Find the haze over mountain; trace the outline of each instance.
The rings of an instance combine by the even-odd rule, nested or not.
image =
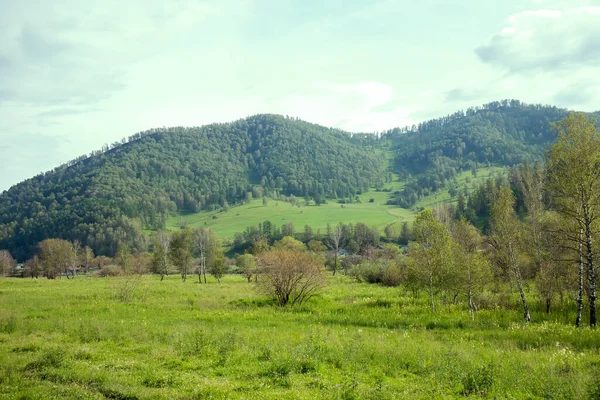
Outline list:
[[[132,0],[128,2],[59,0],[53,2],[28,0],[18,1],[0,0],[0,190],[133,133],[161,126],[197,126],[214,122],[225,122],[260,113],[276,113],[354,132],[382,131],[446,115],[470,106],[508,97],[583,111],[595,111],[600,103],[600,48],[598,44],[600,9],[596,0],[510,0],[499,2],[465,0],[457,4],[444,1],[283,1],[251,0],[195,1]]]

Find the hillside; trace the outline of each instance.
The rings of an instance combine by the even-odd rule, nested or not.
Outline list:
[[[125,245],[135,250],[147,247],[143,231],[177,227],[182,215],[191,223],[200,223],[226,235],[273,215],[275,219],[293,221],[300,230],[305,222],[318,227],[344,216],[345,222],[360,221],[382,227],[400,217],[409,219],[415,209],[455,199],[448,194],[465,188],[467,172],[540,160],[554,138],[551,124],[567,115],[568,111],[549,106],[527,105],[515,100],[505,100],[473,108],[411,127],[393,129],[381,135],[353,134],[277,115],[258,115],[230,123],[191,128],[162,128],[141,133],[23,182],[0,194],[0,249],[7,249],[20,261],[31,255],[39,241],[52,236],[77,241],[92,248],[96,254],[114,255],[119,245]],[[263,196],[286,201],[281,208],[273,210],[274,202],[268,207],[250,208]],[[328,206],[303,210],[288,205],[300,201],[320,204],[330,199]],[[372,204],[367,204],[373,195],[377,200]],[[344,210],[338,202],[348,204]],[[358,195],[363,205],[355,202]]]
[[[393,129],[382,135],[388,147],[394,154],[394,170],[406,183],[403,190],[395,193],[390,203],[409,207],[438,189],[451,187],[455,176],[462,170],[468,170],[483,166],[511,166],[526,162],[542,161],[545,151],[555,139],[552,124],[568,115],[569,111],[551,106],[528,105],[516,100],[504,100],[457,112],[451,115],[422,123],[417,126]]]
[[[174,128],[153,130],[136,135],[123,142],[18,184],[0,195],[0,248],[9,249],[19,260],[28,256],[39,241],[49,237],[77,240],[93,249],[96,254],[114,254],[121,243],[134,249],[144,247],[142,229],[157,229],[162,227],[169,216],[179,211],[196,212],[204,209],[211,210],[275,192],[287,195],[308,196],[318,201],[328,197],[352,197],[372,186],[382,184],[384,172],[381,161],[370,150],[373,141],[363,135],[354,135],[293,119],[272,115],[259,115],[227,124],[215,124],[197,128]]]

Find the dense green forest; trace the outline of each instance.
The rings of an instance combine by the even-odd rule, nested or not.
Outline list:
[[[225,207],[249,198],[278,193],[312,198],[317,202],[334,197],[351,197],[383,181],[383,164],[371,150],[375,141],[373,136],[354,135],[293,119],[272,115],[258,115],[231,123],[192,128],[154,129],[134,136],[21,183],[0,195],[0,248],[8,248],[16,258],[22,259],[31,254],[33,246],[45,238],[52,237],[76,240],[91,247],[96,254],[114,255],[120,242],[136,250],[144,247],[142,229],[157,229],[162,227],[168,215],[180,211],[194,212],[204,208]]]
[[[286,117],[273,115],[259,115],[229,123],[190,128],[179,127],[155,129],[137,134],[25,181],[0,194],[0,248],[9,250],[17,260],[24,260],[34,254],[36,244],[47,238],[63,238],[88,246],[97,254],[115,256],[120,244],[137,251],[147,247],[143,230],[163,229],[167,218],[178,213],[193,213],[202,210],[227,210],[230,206],[256,198],[293,196],[318,205],[331,198],[343,203],[355,201],[356,195],[373,188],[381,189],[396,173],[403,185],[401,190],[391,193],[389,203],[408,208],[424,197],[441,189],[452,189],[453,196],[462,191],[455,178],[459,172],[489,165],[511,165],[542,160],[544,153],[555,138],[550,125],[567,115],[568,111],[549,106],[527,105],[516,100],[503,100],[410,127],[393,129],[380,135],[352,134]],[[472,222],[483,212],[475,210],[475,200],[471,199],[470,212],[463,205],[461,209]],[[459,194],[459,201],[467,202],[467,192]]]
[[[451,188],[453,178],[462,170],[470,170],[482,165],[500,165],[511,166],[527,162],[542,161],[545,152],[556,137],[551,125],[567,115],[569,111],[552,106],[528,105],[516,100],[504,100],[486,104],[481,107],[475,107],[410,127],[398,128],[386,132],[382,137],[395,154],[395,170],[407,182],[402,191],[396,192],[389,203],[409,207],[423,197],[441,188]]]

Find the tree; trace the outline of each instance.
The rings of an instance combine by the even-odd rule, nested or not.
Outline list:
[[[354,231],[354,238],[361,252],[365,250],[366,248],[374,246],[378,243],[379,239],[379,231],[375,228],[371,229],[365,224],[360,222],[355,224]]]
[[[255,257],[251,254],[244,254],[236,257],[236,266],[243,271],[245,277],[250,283],[252,278],[256,273],[256,261]]]
[[[161,282],[165,278],[163,277],[168,276],[169,270],[169,249],[170,237],[167,233],[162,231],[158,231],[155,236],[154,241],[154,251],[152,256],[151,265],[152,272],[159,274],[161,278]]]
[[[8,250],[0,250],[0,276],[7,274],[8,274],[13,267],[16,263],[12,256]]]
[[[523,287],[523,280],[518,259],[519,246],[524,242],[522,227],[514,210],[515,199],[510,187],[507,185],[502,185],[498,191],[496,199],[492,206],[492,231],[490,237],[493,246],[496,252],[496,261],[501,268],[506,267],[517,286],[521,300],[525,322],[530,322],[531,319],[528,306]]]
[[[274,298],[280,306],[302,304],[320,291],[324,286],[326,282],[323,270],[323,262],[322,258],[309,252],[292,249],[276,249],[260,254],[257,258],[262,278],[258,282],[258,287],[261,292]]]
[[[476,307],[474,299],[477,294],[481,293],[485,285],[492,277],[489,260],[479,251],[482,243],[482,239],[478,230],[463,218],[453,224],[451,232],[453,238],[457,245],[455,268],[455,272],[459,275],[459,288],[467,297],[467,301],[472,321],[474,318]]]
[[[293,238],[293,237],[289,236],[285,236],[280,240],[274,243],[273,248],[276,249],[283,249],[296,250],[301,251],[306,250],[306,245],[300,241]]]
[[[208,266],[210,272],[217,280],[219,284],[222,277],[227,271],[227,267],[225,264],[225,259],[222,248],[217,241],[216,246],[211,250],[210,255]]]
[[[343,226],[341,222],[336,225],[332,227],[328,224],[327,227],[327,234],[326,243],[328,247],[329,247],[333,254],[334,263],[332,267],[333,275],[335,275],[338,268],[338,254],[345,244],[345,240]]]
[[[152,261],[151,257],[146,253],[139,253],[131,256],[131,270],[134,274],[141,275],[146,274],[148,271]]]
[[[69,259],[67,273],[67,278],[69,278],[69,271],[71,272],[73,279],[76,277],[76,273],[77,269],[80,264],[81,248],[80,242],[76,240],[72,243],[72,247],[73,251],[70,255],[72,257]]]
[[[410,253],[415,262],[412,264],[414,269],[412,275],[422,286],[427,287],[429,294],[432,313],[435,312],[435,301],[434,297],[437,292],[442,289],[448,287],[448,282],[452,277],[452,263],[453,259],[452,248],[452,242],[449,231],[444,224],[437,220],[431,210],[425,210],[417,215],[413,227],[416,242],[411,243]]]
[[[576,227],[576,231],[566,232],[566,236],[578,249],[580,258],[585,261],[587,272],[589,310],[590,314],[590,326],[596,326],[596,275],[594,265],[595,252],[594,245],[594,226],[598,216],[598,207],[600,203],[600,135],[594,123],[586,118],[584,114],[578,113],[572,113],[555,125],[558,132],[558,138],[549,150],[547,164],[549,188],[553,194],[553,202],[556,209],[562,216],[572,222],[571,226]],[[583,286],[583,263],[578,263],[580,276],[579,283]],[[577,326],[580,319],[578,310]],[[581,310],[581,300],[577,308]],[[581,286],[579,292],[583,293]]]
[[[27,272],[31,278],[38,278],[41,271],[41,267],[40,263],[39,258],[36,254],[33,257],[25,262],[25,266],[27,270]]]
[[[182,229],[173,233],[169,246],[169,260],[179,269],[183,281],[185,282],[191,265],[192,257],[191,249],[193,244],[193,236],[191,231],[187,229]]]
[[[308,250],[314,253],[318,254],[323,252],[328,248],[321,242],[323,241],[315,240],[310,240],[307,244]]]
[[[303,240],[304,242],[308,242],[312,240],[313,239],[313,235],[312,228],[310,225],[306,224],[304,227],[304,231]]]
[[[215,257],[219,247],[219,239],[216,233],[207,228],[201,228],[194,231],[194,240],[196,252],[200,259],[200,265],[198,271],[198,279],[200,283],[202,275],[204,278],[204,283],[207,283],[206,276],[207,269],[210,267]]]
[[[404,221],[402,224],[402,226],[399,241],[402,244],[406,245],[410,242],[409,241],[413,239],[413,234],[408,222]]]
[[[132,268],[132,255],[129,247],[125,244],[120,244],[116,256],[116,260],[117,264],[120,268],[121,274],[128,275]]]
[[[294,235],[294,230],[295,230],[293,221],[287,221],[289,222],[284,223],[281,228],[281,233],[283,237],[288,236],[293,237]]]
[[[80,254],[79,260],[81,265],[85,268],[85,272],[87,273],[94,260],[94,255],[93,251],[89,246],[85,246],[82,250]]]
[[[49,279],[54,279],[69,268],[71,261],[74,257],[74,253],[72,244],[66,240],[58,239],[47,239],[39,243],[40,260],[45,276]]]
[[[385,234],[388,239],[394,241],[398,240],[399,235],[397,229],[396,224],[395,222],[389,224],[385,226],[384,231]]]

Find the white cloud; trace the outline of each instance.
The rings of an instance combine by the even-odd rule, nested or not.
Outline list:
[[[411,124],[415,121],[410,119],[411,108],[398,104],[402,99],[398,98],[391,86],[380,82],[368,81],[351,84],[337,84],[317,82],[308,90],[302,93],[296,93],[286,96],[283,101],[283,113],[327,126],[332,126],[355,132],[373,132]]]
[[[505,69],[512,73],[531,71],[543,71],[573,68],[583,65],[597,65],[600,61],[600,6],[589,6],[559,10],[539,10],[527,11],[512,15],[506,22],[506,26],[498,33],[494,34],[486,45],[477,48],[476,52],[482,61]]]

